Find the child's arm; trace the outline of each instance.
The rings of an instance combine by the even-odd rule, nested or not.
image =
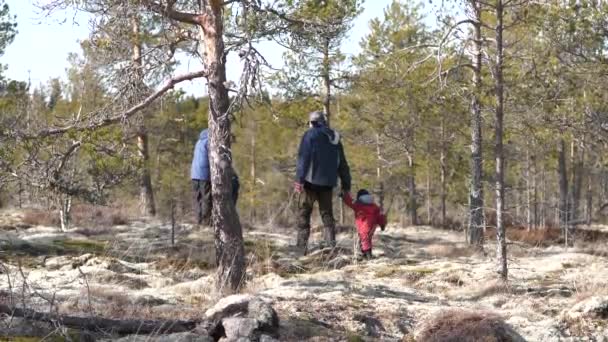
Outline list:
[[[344,204],[351,208],[351,209],[355,210],[355,207],[350,192],[345,192],[343,195],[343,200]]]

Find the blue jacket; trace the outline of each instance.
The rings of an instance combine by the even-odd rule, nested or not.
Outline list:
[[[342,189],[346,191],[350,191],[351,183],[350,171],[338,133],[323,125],[311,127],[302,138],[299,149],[298,155],[296,175],[296,180],[303,184],[308,183],[316,186],[329,187],[336,187],[338,176],[341,181]]]
[[[204,129],[200,134],[199,139],[195,145],[191,169],[191,179],[196,180],[203,180],[207,181],[210,180],[210,166],[208,156],[208,130]]]

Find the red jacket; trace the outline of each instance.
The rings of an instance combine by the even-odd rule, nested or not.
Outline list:
[[[355,211],[356,225],[359,232],[368,234],[374,230],[376,226],[384,227],[387,223],[386,218],[379,206],[374,203],[370,204],[365,204],[358,202],[353,202],[350,192],[344,195],[344,203]]]

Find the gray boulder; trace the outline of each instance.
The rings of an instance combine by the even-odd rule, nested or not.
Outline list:
[[[586,318],[597,319],[603,319],[608,318],[608,297],[602,296],[594,296],[580,302],[575,305],[569,310],[565,312],[565,318],[574,319]]]
[[[208,320],[207,326],[201,328],[217,340],[229,342],[244,341],[271,341],[278,335],[279,321],[277,314],[270,304],[260,298],[249,295],[234,295],[222,299],[213,307],[206,311],[205,315]]]

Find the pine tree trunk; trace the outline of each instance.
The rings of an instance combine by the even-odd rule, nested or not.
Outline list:
[[[72,200],[71,196],[67,195],[61,195],[60,198],[59,212],[60,216],[60,220],[61,230],[64,232],[68,230],[70,226],[71,220],[71,214]]]
[[[324,38],[323,53],[322,77],[323,81],[324,92],[323,105],[327,120],[327,125],[330,126],[331,118],[331,77],[330,71],[331,73],[330,54],[330,38]],[[340,200],[338,204],[339,208],[339,221],[342,226],[345,222],[345,212],[344,203]]]
[[[541,182],[542,186],[540,204],[540,225],[542,229],[546,229],[547,225],[546,224],[546,203],[547,199],[546,192],[547,185],[546,176],[546,171],[544,163],[542,166],[541,173]]]
[[[471,5],[475,14],[474,37],[474,44],[475,50],[472,64],[474,69],[473,82],[473,92],[471,96],[471,178],[469,200],[469,221],[467,233],[467,240],[468,244],[482,250],[484,242],[484,217],[483,172],[482,139],[482,127],[481,106],[479,97],[481,96],[482,41],[481,28],[481,4],[477,1],[471,0]]]
[[[432,210],[431,189],[431,182],[430,169],[427,173],[426,185],[427,189],[426,204],[427,208],[427,223],[428,225],[432,225]]]
[[[218,267],[217,274],[217,285],[220,292],[237,292],[244,284],[246,268],[242,229],[232,196],[232,184],[231,179],[233,174],[231,144],[231,125],[229,113],[229,99],[228,92],[225,86],[226,80],[226,56],[223,39],[222,0],[211,0],[206,3],[204,19],[202,19],[201,38],[204,42],[205,50],[204,58],[208,74],[209,111],[208,122],[210,137],[210,162],[213,206],[212,213],[212,222],[215,233],[216,262]]]
[[[154,216],[156,213],[150,170],[148,140],[143,117],[137,131],[137,144],[139,163],[140,168],[139,173],[140,197],[140,208],[142,216]],[[138,102],[138,97],[143,96],[139,92],[145,90],[143,76],[142,51],[140,21],[135,14],[131,19],[132,25],[132,39],[133,43],[132,60],[135,76],[135,84],[132,91],[136,92],[132,97],[132,102]]]
[[[571,220],[575,221],[582,217],[580,211],[581,202],[582,188],[584,176],[584,149],[580,149],[574,141],[571,146],[572,173],[572,201]]]
[[[330,109],[331,99],[331,86],[330,63],[329,48],[330,40],[329,38],[325,38],[323,49],[323,74],[322,74],[324,90],[324,95],[323,104],[325,113],[327,117],[327,122],[328,126],[330,125],[331,113]]]
[[[140,159],[140,163],[141,167],[140,172],[140,206],[142,215],[156,216],[156,210],[152,185],[150,171],[149,153],[148,142],[148,137],[142,124],[140,131],[137,135],[137,139],[138,155]]]
[[[441,140],[440,163],[440,181],[441,185],[440,194],[441,228],[446,226],[446,200],[447,194],[446,187],[447,189],[446,180],[446,151],[445,122],[445,118],[442,114],[440,131],[441,133]]]
[[[558,145],[558,167],[559,189],[559,204],[558,209],[559,215],[559,225],[563,236],[566,241],[568,240],[568,224],[569,220],[568,187],[568,182],[566,160],[566,147],[565,142],[562,138]]]
[[[508,276],[506,239],[505,232],[505,227],[503,218],[504,212],[503,204],[505,196],[504,183],[504,161],[503,138],[504,100],[503,61],[503,5],[502,0],[497,0],[496,5],[496,58],[495,83],[496,99],[495,122],[495,136],[496,180],[496,205],[497,255],[499,259],[499,272],[503,280],[506,280]]]
[[[410,225],[414,226],[418,225],[417,210],[416,190],[415,173],[415,167],[413,157],[410,153],[407,158],[408,158],[408,174],[407,178],[409,197],[409,207]]]
[[[591,225],[593,217],[593,176],[591,172],[588,172],[587,179],[587,183],[586,204],[586,223],[588,226]]]
[[[388,209],[384,207],[384,183],[382,180],[382,171],[381,173],[382,165],[381,147],[380,140],[380,135],[376,132],[376,149],[377,157],[376,155],[377,163],[377,169],[378,197],[379,205],[381,208]]]
[[[171,229],[171,247],[175,246],[175,238],[176,218],[176,204],[174,199],[171,199],[170,205],[170,209]]]
[[[257,122],[254,121],[253,125],[253,130],[251,138],[251,171],[250,169],[251,175],[251,190],[250,197],[251,195],[250,204],[251,208],[250,209],[250,222],[253,224],[256,220],[256,179],[257,175],[256,164],[257,160],[256,159],[256,146],[257,126]]]
[[[532,171],[532,227],[537,230],[539,223],[539,219],[538,196],[537,172],[536,157],[534,154],[531,158],[532,168],[531,173]]]
[[[514,220],[515,224],[519,224],[521,223],[520,216],[521,218],[520,212],[521,204],[520,193],[520,189],[522,186],[521,182],[518,182],[513,190],[513,195],[514,199],[511,201],[516,204],[515,205],[515,213]],[[503,209],[504,207],[504,201],[503,203]],[[503,166],[504,168],[504,163]]]
[[[526,189],[526,227],[528,231],[531,231],[533,224],[532,194],[533,180],[532,181],[533,176],[531,170],[532,166],[531,165],[531,160],[529,146],[527,146],[526,151],[525,179]]]

